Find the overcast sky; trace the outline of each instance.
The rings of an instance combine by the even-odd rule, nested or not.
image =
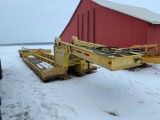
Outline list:
[[[47,41],[52,42],[54,38],[59,36],[67,24],[70,19],[80,0],[0,0],[0,44],[17,43],[39,42],[43,42]],[[158,0],[109,0],[111,1],[135,6],[142,7],[146,8],[152,11],[160,14],[160,8],[159,10],[160,1]]]

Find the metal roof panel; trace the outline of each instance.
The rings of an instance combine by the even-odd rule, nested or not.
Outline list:
[[[105,0],[91,0],[94,2],[104,7],[120,12],[128,15],[131,16],[135,17],[153,24],[160,24],[160,14],[155,13],[144,8],[137,7],[133,6],[126,5],[112,2]]]

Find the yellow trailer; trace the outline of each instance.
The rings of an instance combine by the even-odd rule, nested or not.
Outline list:
[[[62,79],[68,79],[69,75],[67,74],[68,70],[72,69],[77,74],[82,76],[89,72],[93,70],[97,70],[95,66],[90,63],[93,63],[99,65],[105,68],[113,71],[118,70],[129,68],[141,65],[141,54],[136,52],[133,52],[132,49],[128,48],[124,49],[116,48],[91,43],[82,41],[77,38],[78,37],[72,36],[73,44],[71,44],[61,41],[61,38],[55,38],[54,53],[54,55],[49,52],[46,50],[37,50],[33,49],[28,52],[24,52],[23,50],[19,50],[19,54],[23,57],[24,62],[25,62],[37,73],[39,77],[41,77],[43,81],[47,81],[48,80],[57,78]]]
[[[142,63],[149,63],[160,64],[160,56],[158,53],[157,55],[158,49],[158,48],[157,44],[151,44],[149,45],[135,45],[131,47],[135,52],[138,52],[142,54]]]

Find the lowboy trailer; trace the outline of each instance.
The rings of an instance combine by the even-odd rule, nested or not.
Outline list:
[[[51,51],[42,49],[32,49],[24,50],[19,50],[20,55],[28,66],[35,71],[42,80],[45,81],[57,78],[60,79],[68,79],[70,78],[67,72],[70,68],[77,74],[82,76],[91,71],[96,69],[98,68],[91,64],[92,63],[96,64],[105,68],[113,71],[118,70],[129,68],[141,65],[141,58],[142,54],[137,52],[132,52],[134,51],[130,48],[118,48],[100,45],[82,41],[77,39],[77,37],[73,36],[72,39],[72,44],[67,43],[62,41],[61,38],[55,38],[54,53],[55,54],[51,54]]]

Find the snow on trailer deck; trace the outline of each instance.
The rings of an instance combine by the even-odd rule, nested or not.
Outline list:
[[[36,66],[38,69],[43,70],[51,68],[53,68],[55,67],[51,65],[38,59],[37,59],[33,56],[29,56],[27,57],[26,58],[26,59]]]
[[[18,51],[23,46],[9,46],[7,47],[0,47],[0,56],[2,61],[3,73],[3,78],[0,82],[0,94],[2,101],[1,111],[3,120],[69,120],[160,120],[160,65],[154,65],[154,64],[149,67],[142,69],[137,69],[134,71],[123,70],[115,71],[110,71],[104,68],[99,67],[98,70],[91,74],[81,77],[71,76],[71,79],[63,81],[59,80],[45,83],[27,66],[19,56]],[[42,45],[38,46],[25,46],[28,48],[41,48],[52,49],[52,45]]]

